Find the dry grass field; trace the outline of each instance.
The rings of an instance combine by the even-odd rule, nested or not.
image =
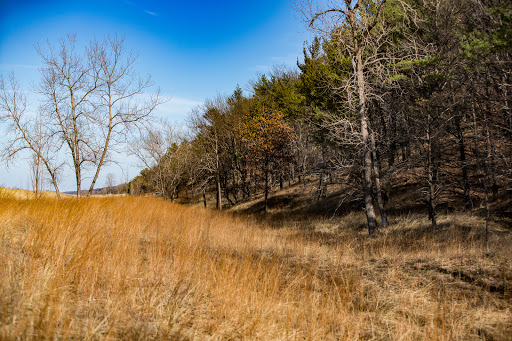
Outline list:
[[[480,217],[458,214],[440,217],[440,230],[430,232],[426,217],[413,215],[392,217],[392,225],[371,239],[366,236],[363,214],[351,213],[340,218],[289,222],[270,226],[253,218],[172,204],[152,198],[122,197],[57,200],[48,196],[35,200],[14,195],[9,191],[0,189],[0,340],[47,339],[200,340],[512,340],[512,234],[508,229],[495,223],[491,225],[490,250],[483,250],[482,239],[484,222]]]
[[[27,199],[35,199],[36,195],[34,191],[16,189],[8,188],[0,188],[0,192],[3,197],[7,197],[14,198],[22,200]],[[37,197],[50,198],[56,198],[55,192],[47,191],[38,191]],[[65,193],[60,193],[61,198],[71,198],[76,197]]]

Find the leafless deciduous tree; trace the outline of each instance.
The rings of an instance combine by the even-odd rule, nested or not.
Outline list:
[[[80,196],[83,169],[92,169],[94,173],[88,194],[91,194],[102,167],[110,161],[111,152],[123,141],[127,129],[136,127],[143,122],[160,102],[159,94],[146,100],[141,100],[145,90],[152,86],[151,77],[142,78],[132,69],[137,57],[124,48],[124,38],[108,37],[102,42],[94,41],[82,51],[77,47],[75,36],[70,35],[60,40],[57,48],[48,43],[46,49],[38,45],[37,50],[44,63],[42,71],[43,80],[38,89],[45,99],[45,114],[53,124],[54,132],[61,140],[71,155],[76,178],[77,196]]]
[[[50,131],[48,125],[44,123],[41,113],[31,114],[27,113],[27,107],[26,98],[13,74],[10,74],[8,80],[0,75],[0,120],[8,122],[9,141],[2,151],[2,155],[8,166],[22,151],[28,150],[31,155],[31,160],[32,166],[36,167],[36,189],[39,185],[39,180],[40,167],[44,167],[49,175],[57,196],[60,200],[60,194],[58,184],[58,172],[62,165],[58,163],[56,154],[58,153],[58,142],[55,135]]]
[[[88,194],[91,194],[102,167],[112,161],[112,154],[125,140],[126,133],[129,129],[140,128],[143,122],[147,120],[156,106],[162,102],[158,90],[154,96],[148,96],[144,93],[153,85],[150,77],[142,78],[135,71],[133,67],[138,57],[126,50],[124,38],[107,36],[102,42],[94,41],[84,48],[78,46],[75,35],[69,35],[60,39],[56,46],[48,42],[44,47],[38,44],[35,48],[42,60],[41,80],[35,91],[42,97],[41,110],[41,118],[45,125],[45,137],[57,141],[56,149],[47,151],[52,157],[58,159],[59,151],[63,146],[70,158],[70,163],[75,175],[77,196],[81,196],[82,183],[85,171],[92,171],[92,179]],[[35,132],[34,128],[23,123],[28,121],[18,120],[22,114],[19,106],[16,110],[6,106],[9,100],[14,100],[16,96],[21,96],[19,89],[10,89],[14,91],[10,95],[4,90],[4,114],[14,126],[20,137],[16,141],[24,140],[29,149],[34,151],[38,148],[29,137]],[[54,169],[49,164],[46,170]]]
[[[174,201],[177,189],[184,177],[187,169],[187,164],[189,157],[187,145],[184,141],[183,135],[178,129],[167,122],[159,122],[158,125],[148,126],[145,130],[141,132],[140,138],[133,142],[130,147],[131,153],[137,157],[148,170],[148,179],[156,190],[165,199],[169,198]]]
[[[31,169],[30,178],[31,184],[35,197],[38,198],[44,186],[44,171],[42,163],[40,158],[36,154],[32,154],[30,161],[30,165]]]
[[[201,170],[207,175],[204,186],[212,179],[215,179],[216,189],[216,206],[218,210],[222,210],[222,188],[221,184],[222,176],[222,168],[225,150],[226,136],[227,129],[226,124],[227,103],[223,97],[219,96],[212,100],[207,100],[203,107],[194,109],[189,116],[189,126],[196,136],[196,148],[201,156]]]
[[[132,68],[138,57],[124,48],[124,38],[108,38],[101,43],[93,42],[88,54],[93,59],[94,81],[99,85],[95,95],[92,119],[102,133],[97,135],[93,145],[94,165],[96,169],[89,191],[91,192],[98,177],[101,167],[109,161],[109,151],[123,141],[126,130],[133,128],[142,128],[141,123],[147,119],[157,105],[162,104],[158,91],[147,99],[141,101],[139,97],[144,96],[144,91],[153,85],[150,75],[143,79]]]
[[[116,180],[115,175],[112,173],[108,173],[106,177],[106,181],[105,185],[107,193],[108,194],[112,194],[113,192]]]

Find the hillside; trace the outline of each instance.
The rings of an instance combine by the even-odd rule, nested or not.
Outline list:
[[[33,191],[16,189],[14,188],[0,188],[0,197],[8,198],[12,198],[20,200],[28,199],[28,200],[32,199],[36,199],[36,193]],[[37,198],[56,198],[55,192],[49,191],[38,191]],[[74,196],[64,193],[60,193],[62,198],[70,198]]]
[[[393,217],[391,226],[369,239],[364,228],[364,212],[349,212],[330,219],[319,215],[304,219],[261,220],[254,215],[174,205],[162,200],[144,197],[113,197],[57,200],[52,198],[28,200],[1,191],[0,199],[0,339],[170,339],[183,340],[234,339],[395,340],[512,340],[512,322],[510,318],[512,287],[512,267],[510,261],[512,235],[507,227],[492,221],[489,249],[482,247],[484,219],[475,215],[453,213],[441,216],[438,230],[433,233],[426,215],[415,213]]]

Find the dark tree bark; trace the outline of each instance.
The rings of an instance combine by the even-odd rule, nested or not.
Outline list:
[[[454,122],[456,131],[456,135],[458,143],[459,151],[459,158],[461,163],[462,173],[462,184],[464,195],[464,205],[467,210],[473,210],[473,202],[470,193],[470,185],[468,177],[468,167],[466,155],[466,149],[465,144],[464,135],[461,128],[460,119],[455,118]]]

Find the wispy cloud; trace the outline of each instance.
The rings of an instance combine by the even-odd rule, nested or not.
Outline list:
[[[194,100],[190,99],[177,97],[170,96],[168,97],[171,103],[174,103],[180,105],[194,106],[203,104],[203,102],[201,101]]]
[[[152,16],[158,16],[158,14],[154,12],[147,10],[143,11],[147,14],[148,14]]]
[[[255,72],[261,72],[265,73],[270,71],[271,69],[272,68],[268,65],[256,65],[252,67],[248,70]]]
[[[293,54],[289,54],[286,56],[274,56],[271,58],[273,62],[283,64],[291,65],[295,65],[297,61],[298,57],[297,55]]]
[[[291,68],[296,67],[297,59],[298,59],[297,55],[291,53],[285,56],[272,56],[268,61],[267,59],[268,64],[263,64],[255,65],[249,68],[250,71],[255,72],[260,72],[264,73],[271,72],[275,66],[286,66]]]
[[[163,100],[164,99],[168,101],[157,107],[155,114],[159,117],[168,119],[172,121],[184,121],[190,112],[193,108],[203,104],[204,103],[196,100],[178,97],[170,96],[163,96]]]

